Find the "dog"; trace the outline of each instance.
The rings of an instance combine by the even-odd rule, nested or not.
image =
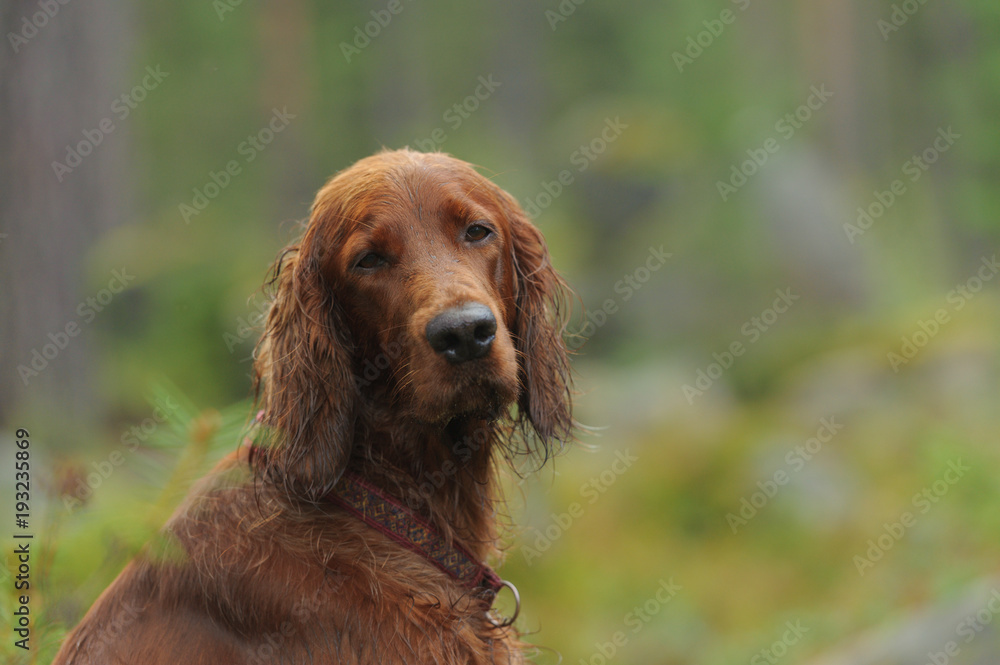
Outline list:
[[[146,546],[102,595],[63,643],[55,665],[313,663],[523,663],[526,646],[512,622],[491,609],[496,594],[507,585],[485,562],[499,561],[497,513],[503,507],[496,476],[506,460],[525,452],[544,460],[573,439],[572,384],[565,334],[569,289],[552,266],[544,238],[512,197],[466,163],[447,155],[403,150],[379,152],[336,174],[317,194],[302,238],[279,253],[268,284],[274,296],[254,358],[256,412],[247,441],[196,484],[153,544]]]

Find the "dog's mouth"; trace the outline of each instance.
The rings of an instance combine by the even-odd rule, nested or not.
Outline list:
[[[455,364],[440,354],[430,355],[424,352],[419,344],[415,344],[407,359],[405,377],[397,393],[403,401],[408,402],[413,415],[424,422],[443,423],[457,417],[497,419],[517,397],[518,383],[516,356],[507,334],[501,330],[490,352],[482,357]]]
[[[395,408],[420,422],[441,425],[457,417],[495,419],[517,398],[519,384],[517,355],[506,322],[494,317],[492,308],[469,299],[463,304],[446,308],[421,308],[418,316],[413,317],[394,345],[380,339],[383,348],[395,351],[366,369],[369,376],[376,376],[380,364],[387,380],[382,397],[388,397]],[[372,393],[377,400],[380,393]]]
[[[516,397],[516,389],[495,372],[483,367],[463,367],[444,373],[451,375],[439,383],[433,381],[435,388],[415,387],[412,397],[415,413],[419,418],[428,422],[442,423],[458,418],[471,418],[493,420],[501,416],[508,406]]]

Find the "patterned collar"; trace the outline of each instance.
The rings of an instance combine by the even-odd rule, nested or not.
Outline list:
[[[326,498],[401,545],[422,556],[468,589],[479,591],[488,613],[500,589],[507,587],[512,591],[515,602],[515,610],[510,618],[497,619],[488,614],[490,621],[498,627],[512,626],[520,611],[520,598],[517,590],[512,583],[501,579],[489,566],[476,560],[466,549],[456,543],[450,543],[427,521],[399,501],[355,474],[345,473],[334,490]],[[267,450],[251,444],[249,448],[249,459],[263,456]]]
[[[370,526],[407,548],[423,556],[440,569],[470,589],[485,588],[495,595],[504,585],[503,580],[488,566],[478,562],[466,549],[457,544],[448,544],[444,537],[425,520],[397,500],[355,474],[347,473],[342,477],[335,490],[327,496],[328,500],[341,506]]]

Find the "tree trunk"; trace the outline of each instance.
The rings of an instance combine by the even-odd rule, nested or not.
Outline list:
[[[131,90],[127,37],[130,12],[121,0],[96,0],[85,4],[51,2],[50,16],[39,3],[3,3],[0,7],[0,111],[0,345],[0,422],[6,422],[16,413],[39,409],[67,423],[93,419],[96,399],[87,344],[89,323],[76,311],[81,302],[101,289],[104,279],[83,280],[86,253],[98,235],[125,217],[128,197],[127,167],[128,119],[123,122],[110,110],[115,98]],[[79,162],[66,154],[71,148],[80,154]],[[68,169],[52,166],[57,161]]]

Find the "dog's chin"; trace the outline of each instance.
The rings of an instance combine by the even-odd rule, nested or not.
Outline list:
[[[414,414],[418,419],[431,424],[445,424],[458,419],[472,419],[495,420],[501,417],[516,398],[516,387],[491,376],[485,376],[444,387],[439,386],[434,390],[414,395]]]

